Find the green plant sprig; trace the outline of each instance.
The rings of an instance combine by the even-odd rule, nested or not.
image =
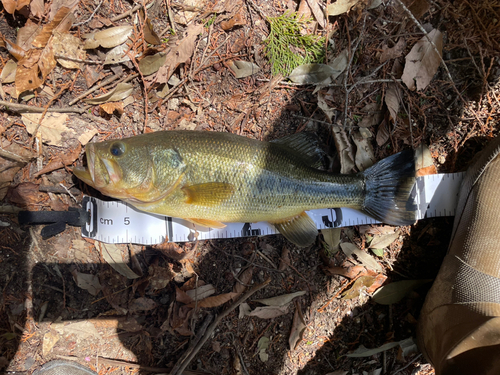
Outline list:
[[[273,75],[283,74],[285,76],[290,74],[297,66],[309,63],[322,63],[324,59],[325,53],[324,48],[325,38],[314,35],[302,35],[301,30],[303,25],[310,21],[310,19],[299,18],[296,13],[286,13],[280,16],[268,19],[270,26],[270,33],[268,37],[264,42],[265,46],[264,51],[271,63],[271,70]]]

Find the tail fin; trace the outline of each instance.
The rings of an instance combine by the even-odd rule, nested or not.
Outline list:
[[[377,163],[363,172],[365,178],[366,194],[362,210],[376,219],[388,224],[395,225],[412,225],[416,220],[416,207],[410,200],[410,196],[415,180],[415,170],[414,155],[412,150],[405,150],[382,160]]]

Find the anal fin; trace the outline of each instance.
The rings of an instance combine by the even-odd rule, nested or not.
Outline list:
[[[318,234],[318,231],[316,226],[312,219],[304,212],[294,217],[285,219],[281,221],[273,222],[277,230],[286,238],[291,242],[300,247],[305,247],[313,244]]]
[[[219,229],[226,227],[226,225],[220,222],[206,219],[201,219],[188,218],[184,219],[195,224],[200,225],[204,227],[210,228]]]

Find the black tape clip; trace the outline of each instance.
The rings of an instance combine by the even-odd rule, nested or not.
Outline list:
[[[67,225],[78,226],[82,227],[90,222],[90,213],[83,209],[69,207],[69,211],[23,211],[19,212],[18,217],[19,224],[26,225],[32,225],[49,224],[42,228],[41,235],[43,239],[47,239],[64,231]]]

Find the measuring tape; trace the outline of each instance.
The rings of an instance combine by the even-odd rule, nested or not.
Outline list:
[[[131,243],[145,245],[150,245],[162,243],[166,241],[175,242],[181,242],[212,239],[233,238],[278,234],[274,226],[266,222],[250,223],[227,223],[226,227],[221,229],[205,228],[182,219],[143,212],[122,201],[104,201],[93,197],[85,196],[82,203],[84,210],[90,213],[90,221],[82,226],[82,236],[107,243]],[[465,172],[461,173],[429,175],[417,178],[410,199],[417,208],[417,219],[445,216],[454,216],[457,203],[459,188]],[[378,221],[356,210],[348,208],[333,208],[306,211],[319,229],[380,223]]]

